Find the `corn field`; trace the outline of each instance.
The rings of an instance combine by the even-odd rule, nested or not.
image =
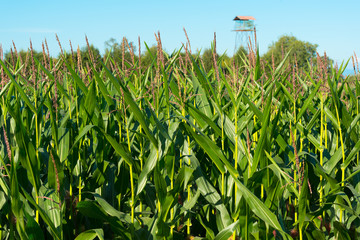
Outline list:
[[[90,51],[90,64],[82,63],[76,53],[63,52],[57,60],[44,53],[43,59],[36,59],[30,49],[28,62],[18,58],[11,62],[1,60],[0,177],[0,239],[262,239],[356,239],[360,237],[360,170],[359,163],[360,137],[359,106],[360,86],[358,81],[349,81],[341,76],[347,64],[342,64],[338,69],[333,66],[327,67],[326,59],[318,58],[315,64],[309,62],[309,70],[298,69],[295,55],[290,50],[279,65],[262,62],[256,49],[243,56],[241,65],[234,64],[228,65],[216,53],[216,43],[212,45],[214,65],[210,71],[205,71],[200,56],[192,55],[188,44],[179,50],[169,54],[162,50],[160,35],[157,35],[158,47],[150,66],[142,66],[140,56],[137,60],[116,62],[110,54],[101,59],[94,59]]]

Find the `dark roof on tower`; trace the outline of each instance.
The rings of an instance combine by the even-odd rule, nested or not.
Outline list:
[[[251,16],[237,16],[232,20],[236,21],[234,20],[243,20],[244,21],[255,20],[255,18]]]

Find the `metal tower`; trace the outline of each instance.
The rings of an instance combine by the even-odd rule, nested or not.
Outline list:
[[[251,16],[237,16],[233,19],[235,22],[235,26],[233,30],[234,31],[236,32],[234,54],[238,49],[241,46],[247,49],[249,43],[250,44],[254,47],[255,47],[255,30],[256,32],[255,25],[255,18]]]

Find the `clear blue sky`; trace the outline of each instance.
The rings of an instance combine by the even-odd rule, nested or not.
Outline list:
[[[164,49],[170,52],[181,47],[181,43],[187,42],[182,28],[185,27],[189,36],[193,51],[209,47],[216,31],[218,52],[228,51],[229,56],[233,54],[235,42],[235,33],[231,31],[234,26],[233,18],[237,15],[250,15],[256,17],[257,35],[261,53],[266,52],[270,44],[275,41],[282,35],[287,34],[292,35],[302,40],[318,44],[318,51],[322,54],[326,50],[328,56],[337,61],[347,60],[355,52],[360,58],[360,0],[303,0],[299,1],[291,0],[258,0],[214,1],[210,0],[156,1],[102,1],[82,0],[44,1],[2,0],[0,14],[0,42],[5,50],[9,50],[13,39],[18,49],[28,49],[30,37],[36,50],[41,50],[41,43],[46,38],[49,44],[51,54],[56,55],[60,52],[54,35],[57,33],[65,49],[69,51],[69,39],[76,48],[85,46],[85,33],[88,37],[89,41],[103,52],[105,47],[104,42],[112,37],[120,41],[124,35],[136,44],[138,36],[149,45],[155,44],[154,32],[160,31]]]

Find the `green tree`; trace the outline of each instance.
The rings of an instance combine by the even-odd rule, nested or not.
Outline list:
[[[231,60],[235,62],[235,64],[237,67],[241,67],[244,66],[244,62],[247,57],[248,53],[247,49],[243,46],[240,46],[239,48],[234,55]]]
[[[299,40],[296,37],[284,35],[284,36],[280,37],[278,41],[270,45],[268,51],[263,55],[263,59],[267,61],[271,66],[272,60],[272,54],[274,59],[275,65],[276,66],[282,61],[283,57],[287,52],[291,50],[291,55],[294,56],[295,54],[298,66],[300,68],[308,69],[308,62],[312,58],[316,58],[316,50],[318,46],[317,44],[311,44],[311,43]],[[292,56],[292,64],[294,64],[295,59]]]
[[[138,59],[138,57],[135,53],[136,51],[136,47],[132,42],[128,42],[128,41],[125,37],[121,42],[117,42],[115,38],[110,38],[109,40],[105,42],[105,47],[106,47],[105,51],[105,55],[106,57],[109,53],[115,61],[121,66],[123,59],[123,51],[124,53],[124,58],[125,62],[132,64],[133,59],[134,58],[135,63]],[[133,51],[133,58],[132,56],[131,51]]]
[[[26,50],[21,50],[17,52],[17,54],[13,51],[14,52],[9,51],[4,54],[4,60],[10,64],[14,67],[17,65],[15,64],[23,64],[25,69],[28,70],[33,67],[32,66],[31,54],[30,50],[24,51]],[[41,62],[43,63],[43,53],[35,50],[33,50],[33,56]],[[25,70],[24,68],[23,72]],[[19,59],[19,63],[18,61]]]
[[[208,48],[204,50],[201,57],[202,57],[202,59],[204,66],[206,72],[210,71],[213,66],[214,62],[213,55],[213,51],[209,48]],[[217,54],[216,55],[217,60],[219,56],[218,54]]]
[[[91,58],[89,54],[91,53],[88,53],[91,52],[92,56],[96,62],[97,59],[101,59],[101,55],[99,49],[97,48],[92,44],[90,46],[90,51],[89,52],[89,47],[88,46],[82,47],[80,51],[81,59],[83,64],[86,64],[86,62],[89,62],[90,65],[90,62]]]
[[[83,67],[90,66],[91,66],[91,59],[88,46],[83,46],[85,47],[80,48],[80,53],[81,63]],[[77,51],[75,48],[73,54],[73,57],[71,52],[66,52],[66,61],[71,64],[75,69],[79,61],[78,60]],[[92,44],[90,46],[90,51],[93,58],[96,64],[100,63],[97,61],[100,60],[102,56],[101,55],[99,49],[97,48]],[[59,53],[58,58],[57,56],[58,59],[61,58],[62,53]]]
[[[157,56],[157,47],[158,46],[154,45],[150,47],[148,51],[148,48],[143,55],[141,57],[141,63],[143,68],[148,68],[151,64],[154,58],[155,60]]]

